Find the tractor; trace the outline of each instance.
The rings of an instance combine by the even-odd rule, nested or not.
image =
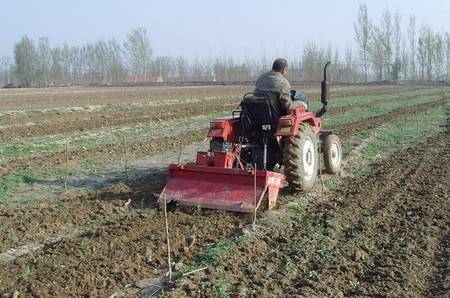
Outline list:
[[[307,98],[300,92],[292,90],[291,97],[295,105],[286,115],[276,117],[267,92],[253,92],[245,94],[237,110],[232,112],[230,116],[212,120],[207,135],[210,139],[210,146],[208,151],[197,152],[195,164],[169,164],[168,180],[159,200],[166,203],[175,202],[180,205],[199,206],[203,208],[218,209],[242,212],[255,212],[260,206],[267,194],[267,205],[269,209],[275,207],[279,189],[287,186],[293,191],[310,191],[314,186],[318,175],[319,165],[319,155],[322,151],[326,173],[338,174],[341,168],[342,156],[341,144],[338,136],[332,130],[321,130],[321,118],[328,110],[329,83],[327,77],[328,62],[324,68],[324,77],[321,83],[321,109],[317,112],[309,111]]]

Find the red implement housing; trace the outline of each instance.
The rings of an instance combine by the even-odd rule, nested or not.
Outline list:
[[[207,137],[214,138],[220,138],[224,139],[227,143],[235,143],[238,141],[239,127],[239,119],[231,116],[223,118],[217,119],[210,122],[210,128],[208,132]]]
[[[269,209],[275,206],[279,188],[283,186],[284,178],[282,174],[269,171],[256,171],[256,178],[255,171],[248,171],[244,170],[193,165],[179,165],[172,164],[169,168],[169,179],[165,188],[162,194],[162,199],[166,199],[168,203],[175,200],[179,205],[194,206],[198,206],[204,208],[226,210],[240,212],[252,212],[258,208],[263,198],[265,193],[268,193]]]

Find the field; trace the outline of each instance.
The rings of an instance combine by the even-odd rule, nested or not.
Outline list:
[[[13,295],[43,297],[89,296],[114,297],[156,296],[171,297],[195,296],[202,297],[309,297],[313,296],[446,297],[450,291],[450,88],[445,86],[336,86],[331,89],[330,111],[324,118],[324,126],[337,132],[343,142],[344,169],[340,176],[323,175],[313,192],[295,195],[283,190],[276,210],[258,212],[256,231],[251,228],[252,216],[221,211],[176,208],[168,213],[172,260],[174,264],[174,284],[163,283],[168,269],[164,214],[156,202],[166,180],[166,166],[178,160],[191,161],[197,150],[207,148],[206,130],[212,117],[227,115],[236,108],[243,94],[252,90],[251,86],[196,86],[190,87],[66,88],[0,90],[0,297]],[[319,108],[319,85],[293,86],[310,96],[313,111]],[[206,269],[184,276],[187,272],[206,267]]]

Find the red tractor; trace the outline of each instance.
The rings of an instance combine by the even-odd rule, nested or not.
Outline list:
[[[338,136],[329,130],[321,130],[321,116],[327,112],[329,85],[326,77],[329,61],[324,68],[324,79],[321,84],[321,96],[322,108],[316,113],[308,111],[307,102],[301,94],[293,90],[291,96],[294,101],[304,100],[303,104],[288,111],[287,115],[275,118],[268,94],[263,92],[246,94],[240,104],[240,110],[233,112],[231,116],[211,121],[207,136],[211,139],[209,152],[198,152],[195,164],[170,164],[169,169],[169,178],[167,184],[160,197],[160,201],[164,200],[168,203],[174,201],[181,205],[198,206],[205,208],[220,209],[242,212],[254,212],[260,205],[267,192],[269,210],[275,206],[279,189],[287,184],[293,191],[309,191],[314,185],[318,174],[319,162],[319,153],[323,152],[324,165],[327,173],[334,174],[340,172],[342,157],[341,144]]]

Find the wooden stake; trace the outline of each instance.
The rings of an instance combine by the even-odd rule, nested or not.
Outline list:
[[[172,281],[172,276],[171,259],[170,248],[169,229],[168,224],[167,207],[167,203],[165,193],[164,195],[164,210],[165,220],[166,234],[167,244],[168,256],[169,276],[169,283],[173,282]]]
[[[405,138],[404,134],[404,130],[402,124],[403,123],[400,123],[400,127],[402,139],[401,151],[405,146],[405,142],[404,138]]]
[[[207,269],[209,267],[203,267],[198,269],[197,269],[183,274],[183,277],[199,272]]]
[[[112,124],[107,121],[107,125],[109,126],[111,139],[111,144],[114,144],[114,135],[113,131]]]
[[[65,183],[64,181],[65,192],[68,193],[68,142],[66,138],[65,143]]]
[[[256,205],[257,197],[257,172],[256,174],[257,169],[257,165],[255,162],[254,167],[254,210],[253,219],[252,228],[254,232],[256,229],[256,219],[257,203]]]
[[[418,119],[417,112],[414,112],[415,117],[416,129],[416,136],[419,136],[419,123]]]
[[[182,149],[181,145],[180,145],[178,157],[177,162],[178,165],[180,165],[180,161],[182,150]]]
[[[319,176],[321,183],[321,196],[323,199],[324,193],[324,183],[323,179],[322,172],[321,157],[322,159],[321,152],[321,146],[318,146],[318,158]]]
[[[126,176],[126,179],[129,180],[128,171],[128,153],[126,137],[124,135],[124,147],[125,163],[124,168]]]

